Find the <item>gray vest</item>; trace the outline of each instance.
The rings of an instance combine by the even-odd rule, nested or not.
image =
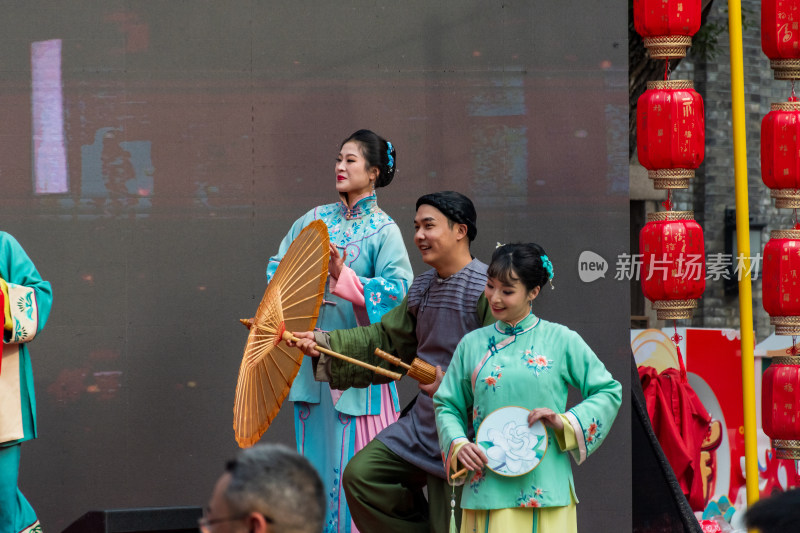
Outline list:
[[[445,279],[440,278],[435,269],[431,269],[415,279],[408,293],[408,311],[416,317],[417,356],[435,366],[439,365],[446,371],[457,345],[465,334],[483,325],[477,313],[477,302],[484,290],[487,278],[487,265],[474,258],[470,263],[457,273]],[[416,398],[416,402],[407,414],[383,430],[376,438],[402,458],[429,473],[444,479],[445,475],[438,440],[432,399],[421,391]]]

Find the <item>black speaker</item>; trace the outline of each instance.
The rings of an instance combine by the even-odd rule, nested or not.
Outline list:
[[[163,508],[146,508],[93,511],[87,512],[63,530],[63,533],[154,533],[158,532],[173,533],[194,533],[198,532],[197,520],[202,517],[202,507],[165,507]]]

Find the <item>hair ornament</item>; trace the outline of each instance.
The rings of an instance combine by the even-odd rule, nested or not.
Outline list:
[[[393,149],[391,142],[387,141],[386,141],[388,149],[387,150],[388,161],[388,165],[387,165],[389,169],[393,169],[394,165],[394,159],[391,153],[392,153]]]
[[[550,260],[546,254],[541,256],[542,263],[544,268],[548,274],[548,280],[551,281],[551,287],[552,285],[552,280],[554,276],[553,266]]]
[[[502,244],[504,243],[497,242],[496,245],[496,249],[506,245]]]

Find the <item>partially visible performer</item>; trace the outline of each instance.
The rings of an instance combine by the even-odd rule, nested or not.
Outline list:
[[[328,345],[335,351],[395,371],[400,370],[374,355],[374,349],[379,347],[398,356],[409,364],[417,356],[437,367],[437,380],[431,385],[420,385],[421,392],[407,414],[383,431],[350,461],[344,473],[344,487],[354,520],[361,531],[381,533],[423,533],[447,531],[451,488],[446,481],[437,437],[431,397],[435,391],[459,341],[468,332],[494,321],[483,294],[486,281],[486,265],[470,255],[470,244],[477,234],[476,212],[470,199],[452,190],[421,196],[417,202],[414,239],[423,259],[432,269],[416,278],[402,304],[384,315],[380,322],[366,327],[333,331],[328,336],[306,332],[296,333],[302,340],[297,343],[305,353],[314,357],[317,379],[327,380],[336,388],[361,387],[388,379],[355,365],[321,354],[313,348],[313,344]],[[423,491],[427,484],[428,502]]]
[[[329,278],[316,326],[321,331],[365,325],[378,321],[384,313],[402,301],[414,276],[400,231],[391,217],[378,207],[375,189],[389,185],[396,173],[396,152],[391,143],[369,130],[358,130],[342,142],[335,166],[336,189],[340,201],[312,209],[294,223],[275,256],[268,261],[267,278],[271,279],[281,259],[292,242],[308,224],[317,219],[325,221],[330,237]],[[325,527],[325,533],[353,532],[350,514],[341,490],[341,475],[350,458],[384,428],[398,419],[399,401],[394,383],[341,391],[313,379],[311,361],[304,361],[287,398],[294,402],[297,450],[317,468],[329,499]]]
[[[8,233],[0,232],[0,285],[4,298],[4,343],[0,368],[0,532],[8,533],[41,531],[41,527],[34,510],[18,488],[21,443],[37,436],[33,374],[27,343],[35,338],[45,325],[51,309],[52,295],[50,283],[42,279],[35,266],[17,240]]]
[[[538,244],[507,244],[495,250],[488,272],[485,294],[497,323],[469,333],[458,345],[448,372],[433,399],[446,470],[452,474],[464,466],[468,469],[467,488],[463,491],[461,532],[507,533],[512,532],[577,533],[576,497],[568,450],[579,465],[605,440],[621,404],[621,386],[577,333],[562,325],[543,320],[532,313],[532,304],[543,286],[553,279],[553,264]],[[486,467],[488,460],[483,448],[468,437],[470,429],[477,431],[482,421],[493,411],[507,406],[519,406],[531,410],[526,420],[530,426],[540,419],[546,428],[548,445],[545,455],[531,472],[517,476],[501,475]],[[576,387],[585,399],[570,409],[566,409],[568,386]],[[508,444],[498,439],[499,450]]]

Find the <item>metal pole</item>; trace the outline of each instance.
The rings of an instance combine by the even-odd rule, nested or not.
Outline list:
[[[740,0],[728,0],[730,51],[732,111],[734,154],[735,186],[736,226],[738,255],[743,256],[744,263],[739,282],[739,299],[742,365],[742,386],[744,414],[745,464],[747,503],[749,507],[759,499],[758,483],[759,477],[757,458],[757,420],[756,416],[754,342],[750,261],[749,217],[746,148],[746,125],[743,72],[743,57],[741,4]]]

